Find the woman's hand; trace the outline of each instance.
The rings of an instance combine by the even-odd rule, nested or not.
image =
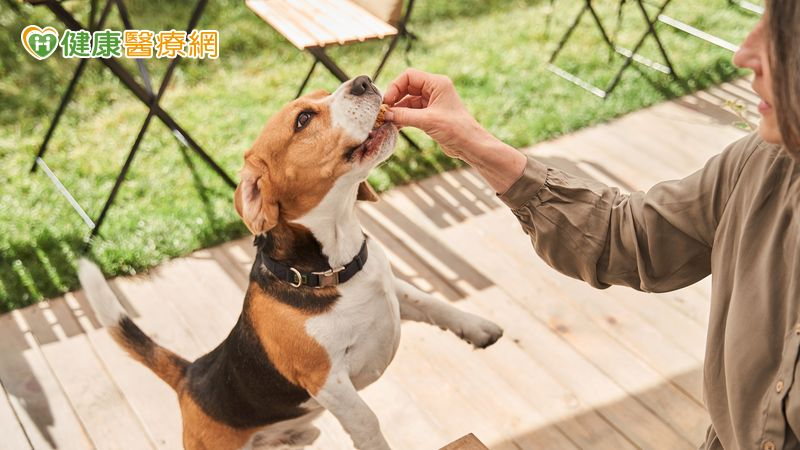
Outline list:
[[[451,80],[446,76],[427,73],[413,69],[407,69],[389,85],[384,96],[384,101],[390,108],[385,114],[385,119],[395,123],[398,127],[411,126],[421,129],[438,142],[446,154],[463,160],[478,170],[485,180],[499,193],[505,192],[522,173],[526,165],[527,159],[522,153],[499,140],[481,126],[469,112],[459,97]]]
[[[472,151],[477,141],[487,141],[496,140],[471,115],[461,100],[451,80],[446,76],[427,73],[414,69],[407,69],[390,84],[384,95],[384,102],[390,107],[385,117],[400,127],[409,126],[421,129],[439,143],[448,156],[464,159]]]

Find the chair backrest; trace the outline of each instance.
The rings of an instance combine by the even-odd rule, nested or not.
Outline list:
[[[393,26],[397,26],[402,18],[404,0],[350,0],[354,3],[358,5],[378,18]]]

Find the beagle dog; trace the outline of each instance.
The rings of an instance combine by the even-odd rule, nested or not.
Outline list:
[[[365,181],[370,170],[390,156],[396,143],[397,129],[389,122],[374,127],[383,98],[367,76],[362,76],[344,83],[333,94],[317,91],[289,103],[269,120],[253,146],[245,153],[241,181],[235,193],[235,207],[254,237],[257,250],[241,315],[227,338],[214,350],[191,362],[156,344],[134,324],[117,302],[94,306],[117,342],[133,357],[148,367],[176,391],[182,413],[184,446],[188,449],[301,448],[314,442],[320,432],[311,422],[326,409],[332,413],[351,437],[356,448],[364,450],[389,449],[376,417],[357,392],[377,380],[392,360],[399,345],[401,320],[423,321],[447,329],[478,348],[488,347],[503,335],[501,328],[489,321],[460,310],[396,278],[380,245],[364,235],[356,213],[356,199],[375,201],[377,197]]]

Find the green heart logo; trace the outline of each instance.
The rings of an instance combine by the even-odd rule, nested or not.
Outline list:
[[[40,60],[45,59],[54,53],[58,46],[58,33],[53,27],[46,27],[43,29],[35,25],[29,25],[22,30],[21,39],[23,46],[32,56]]]

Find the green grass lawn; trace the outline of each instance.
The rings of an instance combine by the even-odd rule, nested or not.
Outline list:
[[[661,35],[684,83],[673,83],[668,76],[637,67],[627,72],[618,90],[604,102],[546,71],[546,60],[557,39],[582,2],[559,0],[549,38],[544,27],[549,1],[495,0],[418,0],[411,28],[419,37],[407,57],[416,68],[448,74],[479,121],[510,145],[525,146],[738,76],[728,52],[664,27]],[[76,64],[57,55],[38,62],[23,51],[18,36],[25,24],[52,25],[61,32],[64,28],[47,10],[17,3],[19,11],[0,1],[0,311],[7,311],[78,287],[74,264],[89,230],[41,172],[30,176],[29,166]],[[221,56],[217,61],[182,61],[162,104],[232,176],[241,168],[242,154],[254,140],[267,118],[292,98],[311,61],[247,9],[242,0],[211,1],[200,27],[221,30]],[[131,274],[153,266],[169,258],[246,234],[232,205],[232,191],[194,156],[188,154],[161,123],[154,120],[123,188],[93,249],[93,257],[108,275]],[[93,217],[99,212],[147,111],[100,63],[91,62],[50,145],[46,161]],[[419,132],[413,134],[426,150],[417,153],[401,144],[392,160],[373,173],[370,180],[379,191],[457,166]],[[727,6],[726,0],[674,2],[669,14],[738,43],[755,22],[754,16]],[[558,63],[603,86],[622,61],[610,58],[593,26],[586,19]],[[156,30],[185,27],[191,2],[159,2],[155,0],[130,0],[128,4],[135,27]],[[372,72],[384,44],[368,43],[330,51],[352,75]],[[637,10],[628,5],[620,41],[630,46],[644,27]],[[378,84],[381,88],[407,65],[402,50],[390,62]],[[309,87],[335,89],[337,81],[320,69]],[[598,1],[603,16],[613,30],[616,1]],[[152,60],[147,63],[158,81],[168,62]],[[66,7],[82,14],[89,2],[68,0]],[[652,41],[641,52],[657,60]],[[115,13],[109,27],[123,29]]]

